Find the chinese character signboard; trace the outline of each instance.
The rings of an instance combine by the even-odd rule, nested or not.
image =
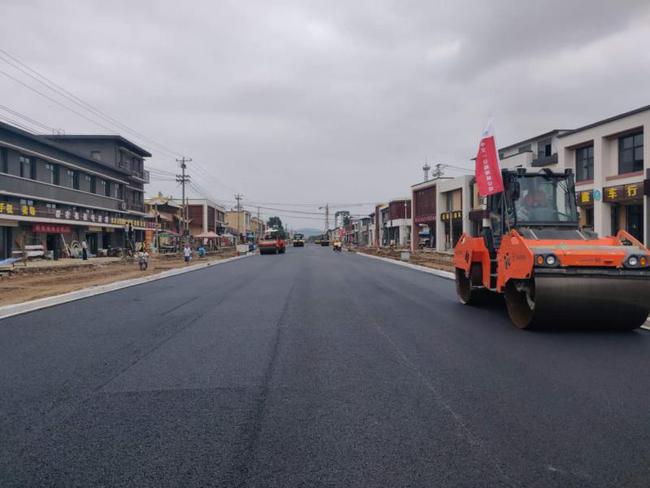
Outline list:
[[[587,190],[583,191],[579,191],[577,195],[577,206],[588,206],[593,205],[594,199],[594,194],[593,190]]]
[[[462,211],[453,211],[451,212],[445,212],[441,213],[440,217],[441,221],[445,222],[449,222],[451,220],[455,221],[462,220]]]
[[[634,201],[642,199],[644,192],[643,183],[634,183],[625,185],[606,187],[603,190],[603,201],[611,203],[616,202]]]
[[[66,225],[46,224],[34,224],[32,227],[32,231],[35,233],[41,233],[64,234],[68,234],[72,233],[71,227]]]

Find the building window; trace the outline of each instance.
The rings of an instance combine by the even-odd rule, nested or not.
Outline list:
[[[45,163],[45,182],[52,184],[58,184],[57,171],[58,168],[53,164],[49,163]]]
[[[90,192],[93,193],[97,193],[96,181],[96,177],[94,176],[89,176],[90,180]]]
[[[73,188],[77,190],[81,189],[80,188],[80,176],[78,172],[74,172],[73,179]]]
[[[120,198],[120,185],[115,183],[112,186],[113,194],[111,195],[115,198]]]
[[[101,179],[99,179],[99,188],[97,192],[95,192],[101,195],[106,195],[107,189],[107,183],[105,180]]]
[[[108,197],[112,196],[111,195],[111,183],[107,181],[105,181],[104,191],[104,195]]]
[[[67,169],[64,172],[64,177],[63,186],[65,186],[70,188],[74,188],[75,178],[75,173],[73,170]]]
[[[552,154],[552,146],[551,141],[549,138],[548,140],[540,141],[538,143],[538,159],[541,159],[546,157],[550,157]]]
[[[56,204],[52,203],[46,203],[46,208],[51,209],[56,209]]]
[[[26,178],[35,179],[35,166],[34,162],[30,157],[20,156],[19,160],[20,166],[20,177]]]
[[[594,176],[594,147],[593,145],[576,149],[576,180],[578,181],[593,180]]]
[[[630,135],[619,138],[619,174],[641,171],[643,170],[643,132]]]
[[[91,158],[97,161],[101,161],[102,159],[101,151],[96,150],[92,150],[94,151],[91,151]]]
[[[0,170],[4,173],[8,173],[8,153],[7,148],[2,147],[4,148],[0,148]]]

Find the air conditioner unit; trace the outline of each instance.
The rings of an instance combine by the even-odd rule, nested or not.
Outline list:
[[[127,210],[127,206],[126,202],[122,201],[121,203],[120,201],[119,208],[122,210]]]

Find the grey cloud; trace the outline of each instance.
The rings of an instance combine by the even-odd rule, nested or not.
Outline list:
[[[217,198],[230,200],[234,188],[256,201],[323,202],[373,201],[404,194],[420,176],[423,160],[469,165],[479,133],[489,114],[495,116],[498,140],[504,144],[556,127],[570,127],[649,103],[645,83],[650,73],[650,60],[642,47],[650,42],[647,2],[573,1],[516,2],[511,0],[436,2],[384,0],[349,2],[288,1],[107,2],[80,1],[3,2],[0,45],[85,99],[147,135],[194,158],[215,175],[199,181]],[[68,132],[96,132],[100,129],[0,76],[0,89],[4,104]],[[153,148],[152,166],[174,172],[173,157]],[[156,181],[150,190],[176,191],[173,182]]]

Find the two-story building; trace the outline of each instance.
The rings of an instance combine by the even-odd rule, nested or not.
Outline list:
[[[119,135],[37,135],[0,122],[0,257],[5,258],[26,245],[41,245],[53,255],[65,255],[73,242],[86,241],[92,254],[113,247],[125,247],[127,238],[132,242],[143,240],[146,227],[144,204],[144,184],[148,182],[148,174],[143,167],[144,159],[152,155],[148,152]]]
[[[650,213],[649,209],[650,187],[650,149],[644,142],[650,132],[650,105],[589,124],[563,134],[559,138],[559,168],[571,168],[575,171],[577,197],[582,225],[602,235],[614,234],[622,228],[646,244],[650,243]]]
[[[222,234],[224,229],[224,221],[225,211],[223,207],[210,199],[200,198],[187,198],[185,204],[187,207],[187,228],[191,236],[213,232],[217,234]],[[181,199],[178,199],[173,202],[182,207],[184,206]],[[181,208],[181,215],[185,209]],[[184,229],[180,229],[182,234]]]

